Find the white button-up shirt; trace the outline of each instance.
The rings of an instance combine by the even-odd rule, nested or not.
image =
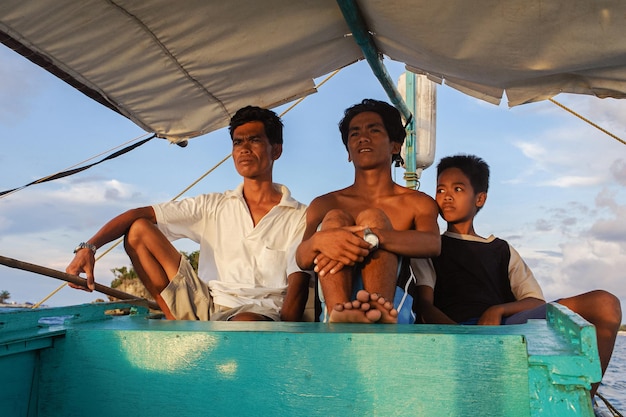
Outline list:
[[[281,201],[264,216],[255,227],[243,195],[243,183],[237,189],[220,193],[205,194],[183,200],[154,205],[158,228],[172,241],[181,238],[188,238],[200,244],[199,277],[209,285],[210,292],[216,304],[232,307],[253,303],[269,308],[280,310],[286,290],[288,274],[301,271],[295,261],[295,251],[302,238],[306,223],[305,214],[306,206],[293,199],[287,187],[274,183],[275,188],[282,193]]]

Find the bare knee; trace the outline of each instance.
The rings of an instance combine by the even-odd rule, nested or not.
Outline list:
[[[604,290],[594,290],[589,292],[572,297],[563,299],[559,302],[572,310],[596,325],[601,324],[608,327],[617,329],[621,324],[622,316],[620,300],[614,295]]]
[[[124,247],[128,253],[130,249],[135,249],[143,243],[147,235],[155,230],[155,225],[147,219],[138,219],[132,223],[125,235],[124,242]]]
[[[325,215],[322,224],[322,230],[332,228],[347,226],[351,226],[355,224],[355,222],[351,215],[345,211],[340,209],[332,209]]]
[[[621,305],[619,299],[613,294],[603,290],[596,290],[589,293],[594,295],[595,303],[598,307],[599,312],[603,315],[607,324],[617,328],[621,325],[622,317]]]
[[[372,208],[364,210],[357,215],[356,223],[360,225],[365,225],[370,227],[374,227],[382,229],[387,229],[392,227],[389,219],[383,210],[376,208]]]
[[[229,319],[229,321],[273,321],[272,319],[266,316],[259,314],[251,312],[245,312],[237,314],[236,315]]]

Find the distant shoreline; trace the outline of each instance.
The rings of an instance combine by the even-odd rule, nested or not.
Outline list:
[[[0,303],[0,308],[33,308],[34,304],[28,303]]]

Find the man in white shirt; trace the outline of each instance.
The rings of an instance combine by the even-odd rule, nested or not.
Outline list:
[[[125,248],[139,277],[169,319],[224,320],[274,320],[301,321],[308,294],[309,275],[296,266],[294,252],[304,233],[306,206],[293,199],[287,187],[272,182],[273,163],[282,153],[282,121],[273,111],[250,106],[239,110],[231,119],[230,132],[233,144],[232,157],[238,172],[244,181],[236,190],[211,194],[129,210],[108,222],[92,238],[76,247],[74,258],[66,270],[70,274],[86,273],[89,291],[94,289],[94,257],[96,248],[125,235]],[[189,263],[170,242],[180,238],[188,238],[200,244],[199,278]]]

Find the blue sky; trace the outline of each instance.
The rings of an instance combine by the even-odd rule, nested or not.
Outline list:
[[[600,288],[616,293],[626,306],[626,220],[626,146],[588,125],[547,101],[510,108],[505,105],[495,106],[464,95],[448,87],[439,86],[437,101],[437,146],[435,164],[441,157],[459,153],[471,153],[483,157],[491,166],[491,183],[488,202],[476,219],[476,232],[484,237],[493,234],[512,243],[534,271],[548,300]],[[0,255],[64,271],[76,244],[89,238],[105,221],[128,209],[170,199],[231,152],[228,133],[224,129],[192,140],[185,149],[157,139],[117,159],[65,179],[30,187],[0,200]],[[0,45],[0,190],[11,189],[67,168],[120,145],[145,133],[125,118],[96,103],[8,49]],[[363,61],[345,69],[283,117],[285,125],[284,153],[275,166],[275,181],[288,185],[297,199],[308,204],[315,196],[350,185],[354,173],[336,127],[344,109],[366,98],[387,99]],[[626,101],[577,96],[559,96],[555,98],[622,138],[626,135]],[[13,302],[38,302],[63,282],[0,266],[0,289],[9,291]],[[193,189],[187,195],[231,189],[241,182],[229,159]],[[130,264],[120,247],[97,263],[96,281],[108,286],[113,278],[110,269]],[[103,295],[64,288],[45,304],[59,306],[93,301]],[[435,177],[432,166],[422,174],[420,189],[433,196]],[[400,63],[386,62],[394,80],[404,71]],[[179,248],[190,252],[197,248],[192,242],[177,242]],[[403,171],[399,169],[393,171],[399,183],[403,183]]]

